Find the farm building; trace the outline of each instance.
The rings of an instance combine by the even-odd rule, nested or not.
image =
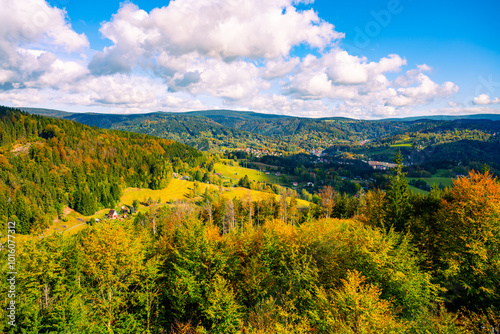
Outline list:
[[[116,210],[112,209],[113,210],[110,210],[107,216],[107,217],[111,219],[115,219],[118,218],[118,212],[117,214]]]

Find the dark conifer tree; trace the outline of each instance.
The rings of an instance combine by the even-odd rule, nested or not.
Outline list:
[[[398,165],[393,169],[393,173],[390,177],[390,182],[387,190],[385,199],[386,199],[384,210],[387,229],[393,228],[397,231],[408,231],[412,208],[410,201],[410,193],[406,177],[406,173],[403,172],[403,158],[400,149],[395,157],[394,162]]]

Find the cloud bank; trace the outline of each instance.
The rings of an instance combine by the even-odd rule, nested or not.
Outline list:
[[[170,1],[169,5],[146,12],[133,3],[125,3],[101,25],[100,32],[112,44],[100,50],[93,50],[85,35],[74,31],[65,11],[49,5],[43,0],[12,1],[0,0],[3,10],[0,15],[0,81],[0,103],[21,106],[30,105],[83,106],[116,112],[181,111],[209,108],[230,108],[313,117],[337,115],[366,118],[393,116],[453,96],[460,88],[452,82],[435,83],[431,78],[432,68],[425,64],[410,66],[404,56],[390,54],[375,61],[352,55],[342,48],[343,33],[336,30],[333,24],[320,18],[310,5],[311,1],[283,0],[215,0],[211,1],[185,0]],[[475,105],[498,104],[498,98],[491,99],[483,94],[473,100]]]

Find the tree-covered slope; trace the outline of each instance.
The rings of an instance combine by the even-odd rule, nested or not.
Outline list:
[[[52,110],[26,109],[30,112],[69,119],[85,124],[111,129],[117,129],[152,135],[157,137],[175,140],[202,150],[216,152],[226,149],[246,147],[294,152],[319,148],[323,149],[340,144],[356,145],[366,141],[382,145],[389,142],[394,143],[405,137],[434,137],[433,143],[445,143],[463,140],[462,136],[449,136],[450,133],[458,131],[462,133],[474,131],[490,135],[500,131],[500,122],[491,115],[480,115],[476,117],[435,119],[418,118],[395,120],[358,120],[338,117],[315,119],[257,113],[244,111],[222,110],[211,110],[180,113],[159,113],[124,115],[77,113],[66,113]]]
[[[173,170],[184,172],[196,166],[203,165],[206,160],[205,155],[193,148],[176,142],[138,134],[94,128],[72,121],[32,115],[6,107],[0,107],[0,216],[3,221],[10,219],[16,221],[19,232],[26,233],[39,230],[47,226],[57,213],[66,205],[84,214],[91,214],[99,208],[112,207],[119,199],[121,190],[126,187],[148,187],[154,189],[162,188],[169,182]]]
[[[52,110],[32,109],[25,109],[29,112],[70,119],[88,125],[111,129],[117,129],[152,135],[163,138],[175,140],[200,149],[210,151],[219,151],[225,148],[247,147],[288,151],[294,151],[301,149],[325,148],[339,141],[359,141],[367,139],[374,139],[391,134],[399,133],[411,126],[408,122],[385,122],[356,120],[345,118],[311,119],[279,115],[273,115],[242,111],[220,110],[196,111],[184,113],[158,113],[127,115],[121,115],[86,113],[69,113],[65,115]]]
[[[96,114],[72,114],[65,118],[85,124],[95,126],[111,129],[117,129],[156,136],[177,141],[205,151],[219,151],[225,148],[251,147],[260,148],[271,147],[277,149],[283,149],[285,145],[277,140],[254,133],[230,127],[226,127],[206,117],[177,114],[154,113],[150,114],[124,115]]]

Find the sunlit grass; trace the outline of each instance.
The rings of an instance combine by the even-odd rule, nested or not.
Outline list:
[[[430,194],[428,193],[430,192],[410,185],[409,186],[410,191],[414,192],[415,193],[426,195]]]
[[[168,202],[180,200],[195,201],[201,199],[201,196],[194,198],[191,195],[195,186],[195,182],[184,180],[173,179],[167,187],[160,190],[156,190],[136,188],[129,188],[125,189],[117,207],[118,208],[125,204],[131,206],[135,198],[144,204],[150,197],[154,200],[161,199],[160,206],[164,206]],[[54,219],[54,221],[48,229],[44,230],[42,234],[32,235],[18,235],[17,237],[19,242],[23,242],[32,238],[46,237],[55,233],[63,233],[67,235],[75,234],[87,227],[87,222],[92,218],[104,219],[111,208],[102,209],[90,216],[84,216],[77,212],[67,207],[61,216],[65,221],[58,219]],[[240,187],[222,187],[223,195],[230,199],[239,198],[245,198],[250,195],[252,201],[261,200],[269,196],[274,196],[277,200],[279,195]],[[206,188],[220,191],[220,186],[198,182],[199,192],[202,195]],[[297,202],[299,209],[306,209],[311,203],[298,198]],[[140,212],[146,212],[149,208],[141,204],[138,210]],[[252,170],[249,169],[238,167],[244,170]]]
[[[422,179],[427,182],[428,185],[432,187],[436,187],[440,185],[441,184],[447,187],[451,187],[453,183],[453,179],[448,177],[435,177],[421,178],[407,177],[408,181]]]
[[[413,145],[410,143],[400,143],[396,144],[390,145],[390,147],[410,147]]]
[[[250,181],[260,182],[264,181],[270,183],[277,183],[277,177],[273,174],[266,174],[257,170],[238,166],[234,166],[226,165],[220,163],[214,164],[214,172],[219,173],[224,177],[236,181],[247,175]]]

